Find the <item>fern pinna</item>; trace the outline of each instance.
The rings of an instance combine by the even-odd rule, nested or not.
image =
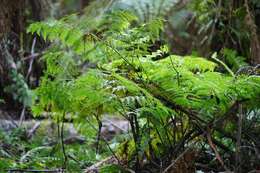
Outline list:
[[[251,76],[243,75],[233,76],[215,71],[219,63],[200,57],[171,55],[164,57],[165,53],[169,54],[167,45],[159,45],[157,50],[150,49],[160,40],[160,33],[163,29],[163,20],[156,19],[144,24],[138,24],[136,16],[126,11],[104,13],[99,19],[94,21],[86,28],[85,22],[86,18],[74,15],[58,20],[54,20],[32,24],[27,32],[35,33],[52,42],[51,48],[45,53],[44,57],[47,67],[39,88],[35,90],[37,98],[32,109],[36,115],[40,114],[44,111],[50,112],[54,119],[61,116],[65,113],[75,119],[82,119],[83,122],[86,117],[100,117],[106,113],[122,116],[128,120],[131,126],[132,137],[118,147],[117,154],[122,160],[133,161],[140,166],[145,159],[150,163],[161,157],[166,157],[170,161],[172,157],[177,157],[180,152],[192,143],[206,144],[202,137],[208,134],[213,135],[218,140],[223,141],[229,139],[228,134],[222,138],[218,134],[222,132],[232,133],[231,126],[235,126],[235,121],[226,121],[231,116],[236,116],[237,108],[242,105],[245,113],[259,109],[260,97],[260,77],[255,75]],[[194,148],[199,147],[193,144]]]

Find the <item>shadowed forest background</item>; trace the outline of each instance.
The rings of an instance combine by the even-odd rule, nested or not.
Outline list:
[[[260,0],[18,0],[0,0],[0,172],[24,173],[28,172],[117,173],[121,172],[132,173],[247,173],[260,173]]]

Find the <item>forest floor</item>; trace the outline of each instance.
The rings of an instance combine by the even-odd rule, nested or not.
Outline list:
[[[1,113],[0,119],[0,172],[4,170],[10,170],[14,168],[20,170],[25,167],[37,167],[37,164],[40,164],[39,160],[44,160],[45,164],[53,167],[48,167],[48,169],[55,169],[60,167],[62,161],[57,161],[57,163],[49,164],[46,158],[50,156],[54,158],[62,158],[60,139],[58,136],[58,126],[52,119],[40,119],[36,120],[32,118],[27,119],[21,123],[19,119],[13,119],[5,113]],[[130,132],[128,121],[115,117],[105,116],[102,121],[101,138],[99,143],[100,147],[99,154],[96,154],[96,138],[97,134],[88,128],[89,126],[85,128],[80,127],[81,124],[76,125],[71,122],[64,123],[64,135],[63,142],[67,150],[66,153],[70,157],[70,160],[80,160],[70,164],[71,170],[82,170],[90,168],[97,163],[102,162],[112,154],[108,151],[103,149],[107,147],[106,146],[103,141],[109,141],[110,144],[113,144],[113,138]],[[81,131],[77,129],[85,129],[85,131]],[[6,165],[1,165],[4,161]],[[51,146],[52,150],[48,150]],[[38,153],[34,153],[37,149]]]

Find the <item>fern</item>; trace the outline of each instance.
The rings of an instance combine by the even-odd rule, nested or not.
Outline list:
[[[53,42],[53,46],[48,50],[44,57],[47,67],[40,86],[36,91],[38,99],[33,108],[35,114],[40,114],[45,111],[52,112],[53,118],[59,118],[62,114],[67,113],[75,119],[81,118],[83,122],[88,117],[94,117],[109,113],[124,116],[131,124],[133,138],[119,146],[118,154],[126,149],[129,154],[127,160],[134,156],[151,158],[151,152],[156,151],[156,157],[165,154],[171,150],[172,144],[182,140],[184,135],[179,127],[174,128],[168,125],[170,121],[180,121],[182,127],[188,130],[193,127],[194,121],[190,121],[195,115],[198,120],[204,120],[202,124],[206,126],[217,118],[225,115],[235,102],[240,102],[245,106],[259,108],[260,81],[258,76],[249,76],[243,75],[235,77],[215,71],[218,64],[201,57],[172,55],[153,60],[156,56],[169,53],[166,45],[162,46],[152,52],[150,48],[160,37],[160,33],[163,27],[163,20],[155,19],[145,24],[136,24],[137,17],[127,11],[109,12],[96,21],[97,30],[86,29],[82,26],[76,27],[72,24],[75,20],[73,15],[69,20],[65,19],[51,22],[34,24],[29,28],[29,32],[36,32]],[[95,69],[87,68],[82,68],[88,60],[97,64]]]
[[[230,66],[231,66],[231,67],[234,72],[238,71],[241,67],[245,66],[249,66],[248,65],[245,60],[246,60],[246,58],[239,56],[238,56],[236,51],[230,49],[224,48],[222,52],[223,52],[225,62]]]

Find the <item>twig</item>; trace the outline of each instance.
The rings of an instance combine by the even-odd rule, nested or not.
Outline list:
[[[174,71],[176,72],[177,76],[177,83],[179,87],[180,85],[180,76],[179,72],[175,67],[172,59],[170,55],[170,60]]]
[[[216,148],[216,147],[212,141],[211,137],[210,132],[207,132],[207,139],[209,143],[210,146],[214,152],[218,161],[219,161],[222,167],[228,172],[231,172],[229,170],[225,165],[219,153]]]
[[[41,53],[35,53],[30,55],[23,58],[22,57],[22,61],[30,60],[38,57],[44,54],[43,52]]]

